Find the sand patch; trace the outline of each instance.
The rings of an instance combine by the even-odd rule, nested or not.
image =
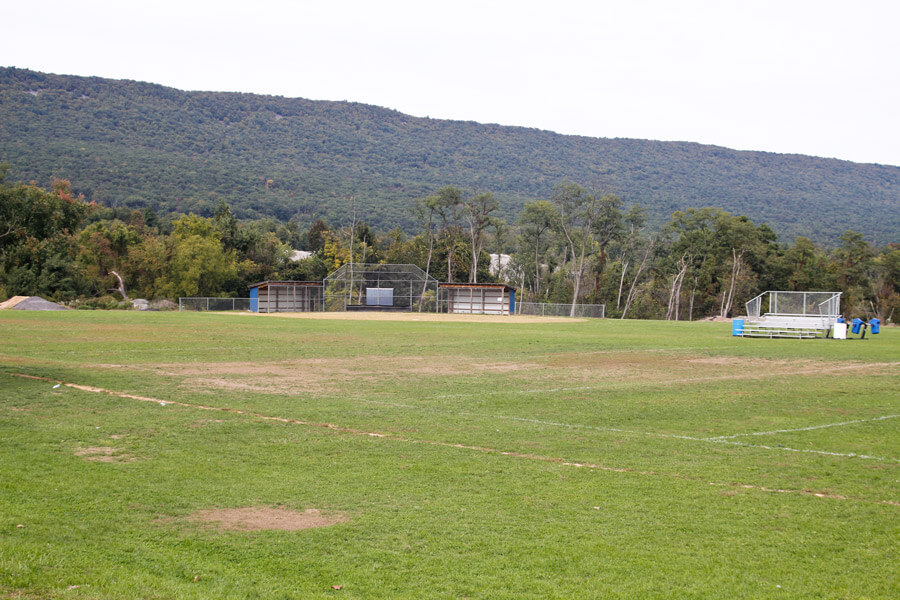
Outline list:
[[[226,421],[222,419],[200,419],[189,424],[189,428],[196,429],[206,427],[212,425],[212,424],[223,423]]]
[[[428,322],[462,322],[519,324],[526,323],[540,323],[583,322],[591,320],[585,318],[551,317],[524,315],[495,315],[461,314],[402,312],[361,312],[324,312],[302,313],[261,313],[225,312],[220,314],[239,315],[266,318],[288,318],[342,320],[377,321]]]
[[[373,384],[386,379],[408,379],[434,377],[461,377],[478,373],[506,373],[539,368],[536,363],[509,361],[494,362],[478,358],[455,356],[424,357],[418,356],[387,357],[383,356],[362,356],[355,358],[321,358],[299,359],[266,363],[230,362],[214,363],[164,364],[155,366],[154,371],[162,376],[173,376],[183,378],[185,387],[194,390],[224,390],[281,394],[332,394],[346,391],[351,385],[356,387]]]
[[[126,454],[122,453],[119,449],[111,447],[89,447],[75,450],[75,455],[92,462],[132,462],[134,458]]]
[[[0,354],[0,363],[10,363],[15,366],[36,365],[49,365],[57,363],[58,361],[49,360]]]
[[[729,356],[708,356],[706,357],[697,357],[688,359],[691,363],[714,365],[736,365],[747,364],[748,358]]]
[[[18,304],[28,299],[28,296],[14,296],[7,300],[0,303],[0,310],[9,309],[13,308]]]
[[[216,525],[219,530],[249,531],[274,530],[293,531],[330,526],[348,521],[348,517],[338,514],[325,514],[316,509],[307,509],[303,511],[298,511],[277,507],[248,507],[244,508],[201,510],[188,517],[191,521]]]
[[[490,375],[509,378],[517,389],[528,386],[595,385],[615,381],[641,381],[648,384],[680,385],[693,382],[737,379],[760,380],[786,376],[840,375],[849,371],[870,374],[888,374],[898,367],[898,363],[823,362],[806,359],[756,359],[751,361],[740,357],[716,357],[628,351],[630,352],[570,353],[528,357],[524,360],[494,360],[489,357],[452,355],[432,356],[384,356],[372,355],[349,358],[302,358],[266,363],[240,362],[172,363],[149,366],[159,376],[181,378],[183,389],[208,392],[220,390],[283,395],[324,395],[345,393],[351,389],[376,389],[379,384],[388,385],[405,381],[420,381],[428,385],[438,385],[445,379],[465,379]]]

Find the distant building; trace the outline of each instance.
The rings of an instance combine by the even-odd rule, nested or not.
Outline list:
[[[497,277],[502,273],[508,269],[511,260],[511,256],[507,254],[496,254],[492,253],[490,256],[490,260],[489,271],[492,276]]]
[[[291,261],[298,262],[298,261],[307,259],[313,256],[313,252],[301,250],[292,250],[291,256],[289,257]]]

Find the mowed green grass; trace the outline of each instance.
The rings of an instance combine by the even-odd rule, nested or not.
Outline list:
[[[213,314],[90,312],[40,313],[2,311],[0,320],[0,598],[900,598],[900,331],[889,327],[861,342],[732,339],[729,324],[621,321],[467,322],[333,320]],[[313,508],[345,519],[343,523],[299,531],[229,531],[191,519],[198,510],[245,507]],[[66,382],[144,397],[149,401],[81,390],[54,382]]]

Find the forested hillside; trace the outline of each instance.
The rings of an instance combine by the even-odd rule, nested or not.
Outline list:
[[[344,221],[351,196],[373,228],[416,228],[409,201],[449,184],[496,195],[507,220],[513,222],[526,201],[549,198],[554,186],[566,179],[619,195],[626,203],[646,206],[652,223],[663,224],[674,211],[711,205],[768,225],[786,241],[800,234],[829,245],[849,228],[880,244],[900,240],[900,168],[792,155],[737,151],[698,144],[568,136],[532,129],[411,117],[392,110],[356,103],[315,101],[236,93],[186,92],[147,83],[43,74],[16,68],[0,68],[0,161],[11,164],[8,179],[48,184],[53,177],[71,180],[74,192],[105,205],[212,214],[223,199],[239,218],[270,216],[307,225],[321,216],[336,224]]]

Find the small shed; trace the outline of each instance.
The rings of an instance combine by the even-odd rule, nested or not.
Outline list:
[[[501,283],[439,283],[439,289],[440,305],[442,312],[461,314],[515,315],[515,288]]]
[[[265,313],[282,312],[310,312],[323,310],[323,282],[291,281],[263,281],[249,286],[250,292],[250,311],[255,312]]]

